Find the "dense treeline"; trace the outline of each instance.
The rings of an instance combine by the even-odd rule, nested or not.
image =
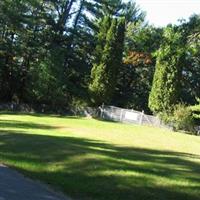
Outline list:
[[[123,40],[119,45],[116,37],[124,37],[125,29],[122,27],[122,33],[118,29],[128,23],[134,23],[142,18],[142,14],[136,7],[134,3],[123,4],[120,0],[101,1],[95,0],[20,0],[14,1],[10,0],[0,1],[0,35],[1,39],[0,44],[0,74],[1,78],[0,91],[1,89],[0,98],[2,102],[8,102],[13,101],[37,104],[42,104],[66,106],[75,101],[83,101],[90,103],[90,97],[88,89],[90,81],[91,68],[99,62],[98,59],[105,59],[98,55],[104,53],[98,48],[100,41],[101,29],[108,31],[105,27],[100,26],[105,17],[110,18],[110,23],[107,27],[110,31],[107,41],[102,50],[107,51],[108,55],[114,55],[113,49],[109,45],[113,45],[119,49],[123,50]],[[123,58],[117,58],[119,64]],[[109,40],[117,44],[109,44]],[[118,36],[115,35],[117,30],[119,32]],[[122,23],[115,26],[114,23]]]
[[[26,103],[35,105],[46,104],[53,108],[70,106],[80,104],[97,106],[103,103],[157,113],[167,110],[168,108],[181,102],[190,105],[196,104],[200,95],[200,61],[199,57],[200,49],[200,17],[196,15],[192,16],[188,22],[182,20],[179,25],[174,26],[170,25],[164,28],[157,28],[149,25],[145,21],[145,15],[134,2],[124,3],[120,0],[12,0],[2,0],[0,6],[0,102],[7,102]]]

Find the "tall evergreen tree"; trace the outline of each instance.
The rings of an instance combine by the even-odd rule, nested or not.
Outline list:
[[[98,27],[99,25],[99,32],[97,36],[97,42],[95,50],[95,61],[94,61],[96,65],[100,64],[102,56],[102,53],[106,44],[106,42],[107,34],[109,30],[111,25],[112,19],[110,16],[106,16],[99,22]]]
[[[95,63],[91,73],[91,77],[92,81],[89,87],[92,95],[93,101],[94,104],[98,105],[102,103],[109,103],[112,99],[113,94],[116,83],[117,75],[118,70],[121,64],[122,59],[123,45],[124,41],[125,25],[125,19],[119,19],[113,18],[112,21],[111,25],[107,33],[106,38],[106,43],[104,47],[102,52],[98,52],[98,56],[100,57],[99,62]],[[99,35],[100,35],[99,39],[102,40],[102,36],[106,32],[100,32]],[[109,22],[108,18],[104,20],[106,26]],[[97,48],[97,52],[101,50],[101,48]],[[103,27],[101,30],[104,31]]]
[[[167,27],[164,32],[164,41],[157,53],[157,57],[156,70],[154,76],[153,83],[151,91],[149,98],[149,108],[155,113],[166,111],[172,106],[178,102],[179,98],[180,86],[182,71],[184,54],[183,41],[180,33],[176,31],[174,27]]]

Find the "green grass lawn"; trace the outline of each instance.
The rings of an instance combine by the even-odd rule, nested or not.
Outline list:
[[[61,117],[42,115],[4,114],[0,114],[0,162],[8,165],[35,179],[38,179],[53,186],[55,189],[60,189],[73,198],[99,200],[178,200],[189,200],[200,199],[200,137],[171,132],[166,130],[150,127],[105,122],[92,119],[69,117]]]

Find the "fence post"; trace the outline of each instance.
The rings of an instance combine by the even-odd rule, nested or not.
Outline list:
[[[122,122],[123,113],[123,109],[121,109],[120,116],[120,122]]]
[[[113,113],[112,110],[110,116],[111,120],[113,120]]]
[[[101,107],[101,117],[103,120],[104,116],[104,102]]]
[[[161,127],[161,121],[159,117],[157,115],[156,117],[158,121],[158,127]]]
[[[144,111],[142,111],[140,119],[140,125],[142,125],[143,115],[144,117]]]

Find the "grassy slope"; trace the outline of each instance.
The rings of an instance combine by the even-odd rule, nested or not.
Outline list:
[[[170,132],[156,128],[136,126],[105,122],[90,119],[67,117],[66,118],[40,115],[28,115],[0,114],[0,161],[6,164],[16,168],[31,177],[39,179],[56,187],[62,190],[73,197],[77,197],[81,199],[110,200],[128,199],[141,200],[169,200],[182,199],[187,200],[200,199],[200,137],[193,136]]]

